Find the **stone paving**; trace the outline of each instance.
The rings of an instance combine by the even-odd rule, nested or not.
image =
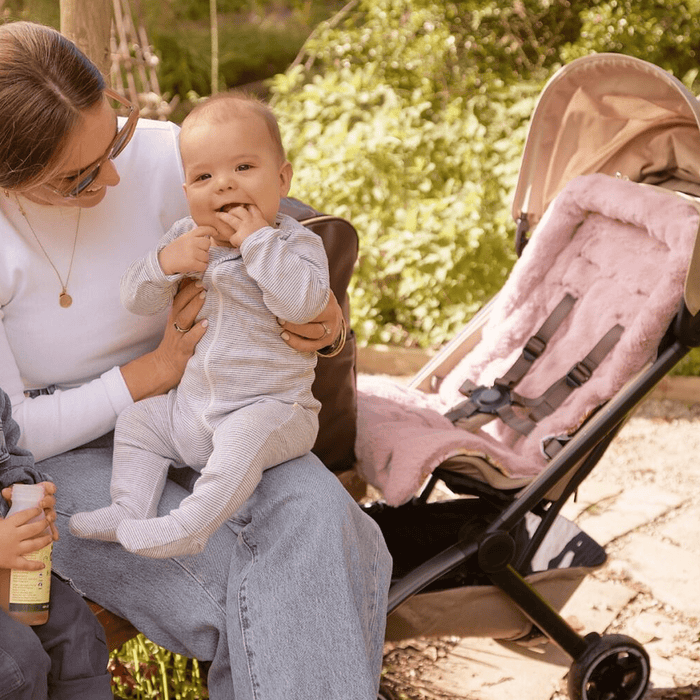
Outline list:
[[[638,484],[603,474],[582,484],[576,502],[567,503],[563,515],[575,521],[609,552],[606,565],[586,579],[563,610],[564,616],[577,630],[627,634],[643,644],[651,659],[651,680],[645,699],[700,699],[700,489],[700,438],[700,422],[684,428],[684,441],[673,448],[683,455],[682,464],[675,463],[677,476],[663,480],[646,479],[647,483]],[[529,650],[489,639],[462,639],[430,670],[427,679],[436,689],[473,700],[503,700],[516,697],[525,700],[559,700],[567,697],[565,680],[571,660],[551,644]],[[636,472],[650,473],[666,464],[654,450],[669,451],[662,435],[644,454],[635,456]],[[631,426],[647,439],[650,424],[638,424]]]
[[[576,523],[607,550],[608,562],[583,582],[561,613],[577,631],[628,635],[643,644],[651,660],[651,681],[643,700],[700,700],[700,402],[700,377],[667,377],[646,404],[627,422],[599,464],[564,509],[563,515]],[[453,638],[420,675],[421,697],[478,700],[567,700],[566,679],[571,659],[551,643],[530,649],[489,639]],[[376,352],[359,356],[360,371],[388,375],[403,384],[424,358],[405,354],[398,369],[392,352]]]

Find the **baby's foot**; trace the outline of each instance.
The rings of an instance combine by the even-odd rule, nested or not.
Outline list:
[[[128,519],[123,520],[117,527],[117,538],[124,548],[131,552],[154,558],[164,558],[176,556],[197,554],[205,548],[207,540],[203,533],[189,534],[171,514],[161,517],[144,520]]]
[[[122,520],[134,518],[134,514],[126,508],[116,503],[110,506],[93,511],[77,513],[69,518],[69,528],[71,533],[78,537],[94,539],[113,542],[117,542],[117,527]]]

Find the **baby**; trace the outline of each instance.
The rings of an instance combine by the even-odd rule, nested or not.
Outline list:
[[[293,350],[282,341],[277,318],[301,324],[312,320],[325,308],[330,296],[328,265],[321,239],[293,219],[278,213],[281,198],[288,194],[292,176],[275,117],[266,105],[239,92],[219,94],[198,105],[184,120],[179,140],[185,175],[185,189],[191,216],[175,223],[151,253],[131,265],[122,279],[122,301],[133,313],[152,314],[167,308],[183,278],[197,276],[208,292],[200,316],[208,320],[208,328],[189,361],[179,386],[167,394],[139,401],[120,414],[116,427],[110,507],[71,516],[70,532],[81,537],[120,542],[127,550],[150,557],[165,557],[202,552],[211,534],[238,510],[254,491],[263,471],[311,451],[317,434],[319,403],[311,394],[316,355]],[[170,464],[190,466],[201,473],[191,493],[171,513],[155,517]]]

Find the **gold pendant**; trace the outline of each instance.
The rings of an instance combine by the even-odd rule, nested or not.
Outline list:
[[[66,308],[70,307],[72,304],[72,298],[67,292],[63,291],[59,297],[59,303],[61,307]]]

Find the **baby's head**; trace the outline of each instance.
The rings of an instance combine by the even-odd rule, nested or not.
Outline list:
[[[216,211],[227,211],[236,206],[256,205],[269,225],[273,225],[279,208],[280,199],[288,193],[291,184],[292,168],[285,155],[276,118],[268,106],[256,98],[237,91],[233,91],[214,96],[197,105],[184,120],[180,134],[180,147],[185,175],[184,187],[193,219],[199,225],[213,225],[218,222]]]

